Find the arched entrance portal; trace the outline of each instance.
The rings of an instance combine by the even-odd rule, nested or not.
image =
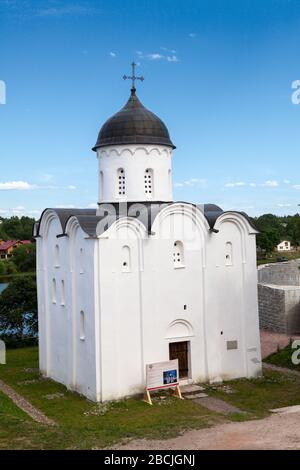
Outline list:
[[[191,325],[186,321],[181,319],[173,322],[169,325],[167,335],[166,337],[169,341],[169,360],[178,359],[179,365],[179,379],[182,380],[187,379],[191,377],[191,344],[190,339],[193,335],[193,330]]]

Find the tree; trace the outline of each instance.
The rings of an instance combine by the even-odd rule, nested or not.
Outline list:
[[[24,240],[24,239],[28,240],[32,240],[32,234],[33,226],[35,222],[35,219],[28,217],[24,216],[20,218],[16,216],[9,218],[1,218],[0,222],[0,238],[5,240],[9,239]]]
[[[18,272],[30,272],[35,271],[36,267],[36,248],[34,243],[31,244],[21,245],[14,250],[13,258],[14,264],[16,265]]]
[[[0,276],[15,274],[17,271],[16,267],[13,261],[10,259],[11,260],[0,261]]]
[[[4,290],[0,296],[0,325],[1,337],[6,341],[8,345],[12,344],[16,345],[24,344],[27,340],[36,341],[38,329],[37,305],[36,282],[34,278],[30,276],[22,276],[9,283],[8,287]]]
[[[261,248],[265,250],[269,253],[274,249],[276,245],[280,243],[280,242],[284,236],[285,230],[284,224],[281,222],[280,218],[272,214],[265,214],[253,220],[258,231],[260,232],[257,236],[257,245]]]
[[[280,242],[281,240],[276,230],[268,229],[267,230],[261,231],[257,236],[257,244],[261,249],[266,250],[267,253],[271,253],[274,249]]]
[[[286,229],[288,236],[287,238],[291,241],[292,245],[296,246],[300,246],[300,215],[296,213],[296,215],[289,217],[287,222]]]

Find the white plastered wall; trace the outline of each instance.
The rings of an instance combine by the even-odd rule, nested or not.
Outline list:
[[[173,201],[172,188],[172,151],[171,147],[159,145],[145,145],[141,146],[131,145],[126,146],[125,145],[102,147],[96,151],[99,164],[99,202],[134,201],[142,201],[146,200],[161,201]],[[118,169],[123,169],[125,177],[125,195],[119,195],[118,184]],[[145,169],[152,169],[152,186],[151,193],[145,193]]]

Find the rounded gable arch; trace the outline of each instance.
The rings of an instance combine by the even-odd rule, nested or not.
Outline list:
[[[177,319],[175,320],[169,324],[167,329],[165,339],[169,339],[184,338],[194,336],[194,331],[192,325],[187,320],[181,319]]]
[[[41,216],[39,225],[38,230],[38,236],[44,237],[46,238],[49,232],[50,226],[52,222],[52,221],[56,220],[59,224],[60,230],[58,230],[58,234],[59,232],[60,234],[63,229],[61,222],[55,210],[51,209],[45,209],[42,214]]]

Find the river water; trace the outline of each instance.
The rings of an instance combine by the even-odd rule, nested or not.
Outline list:
[[[8,286],[8,283],[0,283],[0,295],[4,289]]]

